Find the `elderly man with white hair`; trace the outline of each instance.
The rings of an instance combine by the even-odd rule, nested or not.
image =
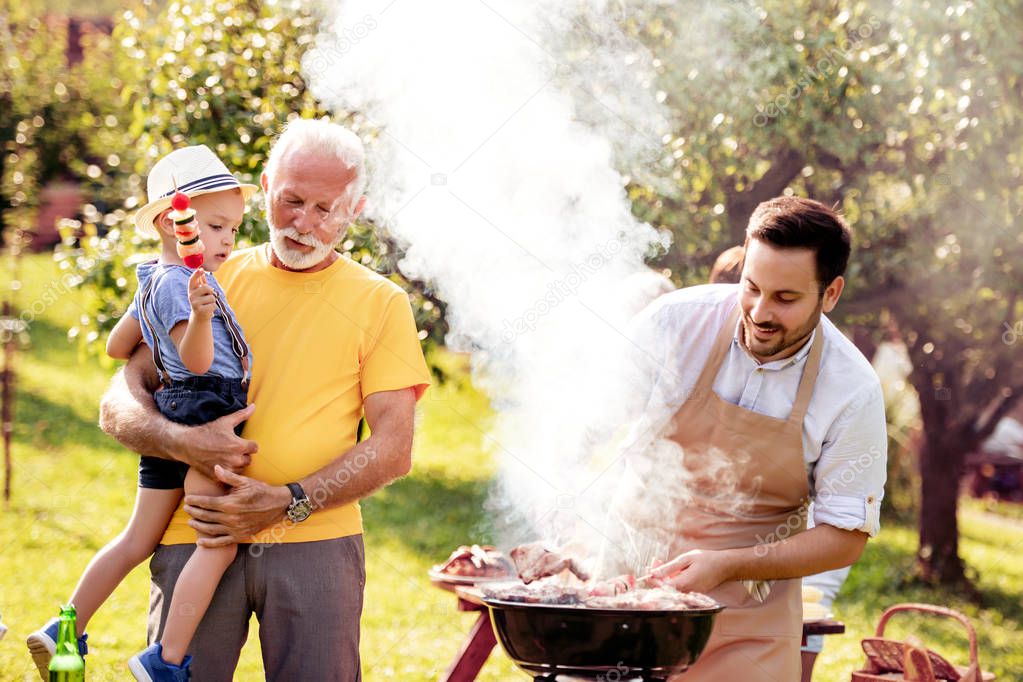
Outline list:
[[[199,682],[231,681],[253,612],[257,617],[266,680],[360,680],[359,639],[365,568],[359,500],[410,471],[415,404],[430,382],[406,292],[385,278],[338,254],[335,248],[364,206],[364,150],[355,134],[325,120],[292,121],[274,145],[261,178],[270,242],[236,252],[217,274],[249,342],[255,360],[248,408],[201,426],[187,427],[164,419],[151,397],[159,384],[149,350],[137,350],[122,373],[116,375],[101,405],[101,428],[133,451],[188,463],[231,488],[223,497],[185,496],[151,561],[150,642],[160,639],[177,576],[195,547],[199,529],[203,546],[240,545],[192,642],[192,675]],[[364,415],[372,435],[358,443],[359,421]],[[233,429],[246,420],[241,438]]]

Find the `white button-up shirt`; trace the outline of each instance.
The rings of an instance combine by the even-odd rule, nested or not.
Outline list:
[[[819,373],[803,425],[803,453],[813,504],[813,520],[816,525],[825,524],[875,535],[879,529],[879,513],[886,473],[887,441],[883,394],[878,377],[864,355],[823,315],[820,325],[800,351],[787,358],[761,364],[739,343],[740,323],[712,388],[720,398],[755,412],[777,418],[789,416],[814,335],[824,333]],[[661,296],[634,319],[632,343],[641,385],[649,388],[645,411],[647,421],[655,426],[676,412],[695,385],[721,327],[738,300],[738,284],[695,286]]]

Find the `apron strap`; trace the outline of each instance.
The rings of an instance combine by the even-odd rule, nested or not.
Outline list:
[[[692,395],[706,398],[713,389],[713,384],[733,341],[740,314],[740,308],[737,302],[728,315],[713,344],[710,355],[704,365]],[[823,327],[818,323],[802,375],[788,420],[801,425],[809,406],[818,372],[821,358],[823,343]]]
[[[693,396],[707,397],[713,389],[713,383],[733,341],[740,310],[738,303],[736,302],[733,309],[729,313],[723,326],[719,332],[712,347],[710,355],[704,365],[693,392]]]
[[[822,351],[824,334],[822,325],[819,323],[814,333],[814,339],[805,364],[795,399],[788,420],[801,425],[807,411],[813,391],[818,373]]]

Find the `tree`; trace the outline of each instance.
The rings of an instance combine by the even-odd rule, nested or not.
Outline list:
[[[5,251],[11,262],[10,288],[3,296],[3,315],[0,319],[0,344],[3,348],[2,396],[5,461],[5,499],[9,499],[11,483],[10,431],[12,427],[16,379],[14,367],[15,350],[29,343],[30,311],[18,311],[15,296],[20,288],[20,262],[36,231],[41,189],[51,180],[71,177],[87,163],[84,151],[84,130],[80,123],[84,105],[76,94],[81,81],[76,71],[69,67],[65,50],[68,43],[68,20],[52,16],[37,17],[31,8],[4,0],[0,0],[0,118],[0,227]]]
[[[1023,379],[1006,331],[1022,325],[1019,218],[1023,202],[1021,105],[1023,101],[1023,6],[1017,1],[996,5],[932,6],[858,2],[728,2],[713,7],[685,1],[633,18],[637,30],[660,61],[660,81],[674,125],[663,167],[670,187],[633,187],[638,215],[674,233],[677,246],[660,261],[685,283],[701,281],[717,252],[742,241],[749,214],[760,201],[789,191],[840,204],[858,234],[858,248],[848,274],[850,286],[837,315],[846,325],[864,325],[878,336],[893,319],[914,361],[911,381],[920,398],[924,435],[921,454],[920,573],[925,579],[948,583],[964,583],[956,521],[958,482],[965,455],[980,444],[1023,393]]]
[[[141,2],[117,19],[111,40],[90,45],[83,67],[95,87],[86,97],[118,125],[93,132],[89,139],[90,149],[111,155],[117,163],[103,163],[103,188],[95,188],[95,195],[106,197],[106,210],[86,211],[81,221],[66,224],[64,244],[55,256],[83,279],[84,285],[96,291],[90,316],[70,332],[94,352],[101,352],[102,339],[126,308],[135,287],[133,267],[140,255],[154,249],[135,232],[130,220],[135,208],[145,202],[144,177],[155,161],[179,145],[208,144],[243,182],[258,183],[272,140],[288,119],[327,115],[308,91],[302,75],[302,56],[314,40],[322,17],[305,7],[233,0],[183,0],[162,6]],[[430,343],[443,338],[443,305],[420,283],[406,281],[397,270],[400,248],[370,224],[352,225],[342,248],[346,255],[385,274],[409,290],[420,328],[428,331]],[[267,235],[259,212],[248,211],[239,234],[239,246],[264,241]],[[350,115],[342,121],[359,130],[359,118]]]
[[[0,159],[0,218],[3,222],[6,244],[16,247],[34,229],[39,187],[58,172],[60,144],[63,140],[60,100],[67,100],[67,71],[64,52],[66,41],[66,23],[50,18],[39,18],[16,4],[4,0],[0,7],[0,56],[4,67],[0,75],[0,144],[2,148]]]

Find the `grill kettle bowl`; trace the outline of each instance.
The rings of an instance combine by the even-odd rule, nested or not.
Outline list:
[[[483,598],[489,609],[496,636],[507,653],[519,667],[541,679],[561,674],[594,678],[617,670],[620,679],[639,677],[650,680],[660,680],[683,671],[696,661],[706,645],[716,616],[724,607],[681,610],[649,610],[599,609],[513,602]]]

